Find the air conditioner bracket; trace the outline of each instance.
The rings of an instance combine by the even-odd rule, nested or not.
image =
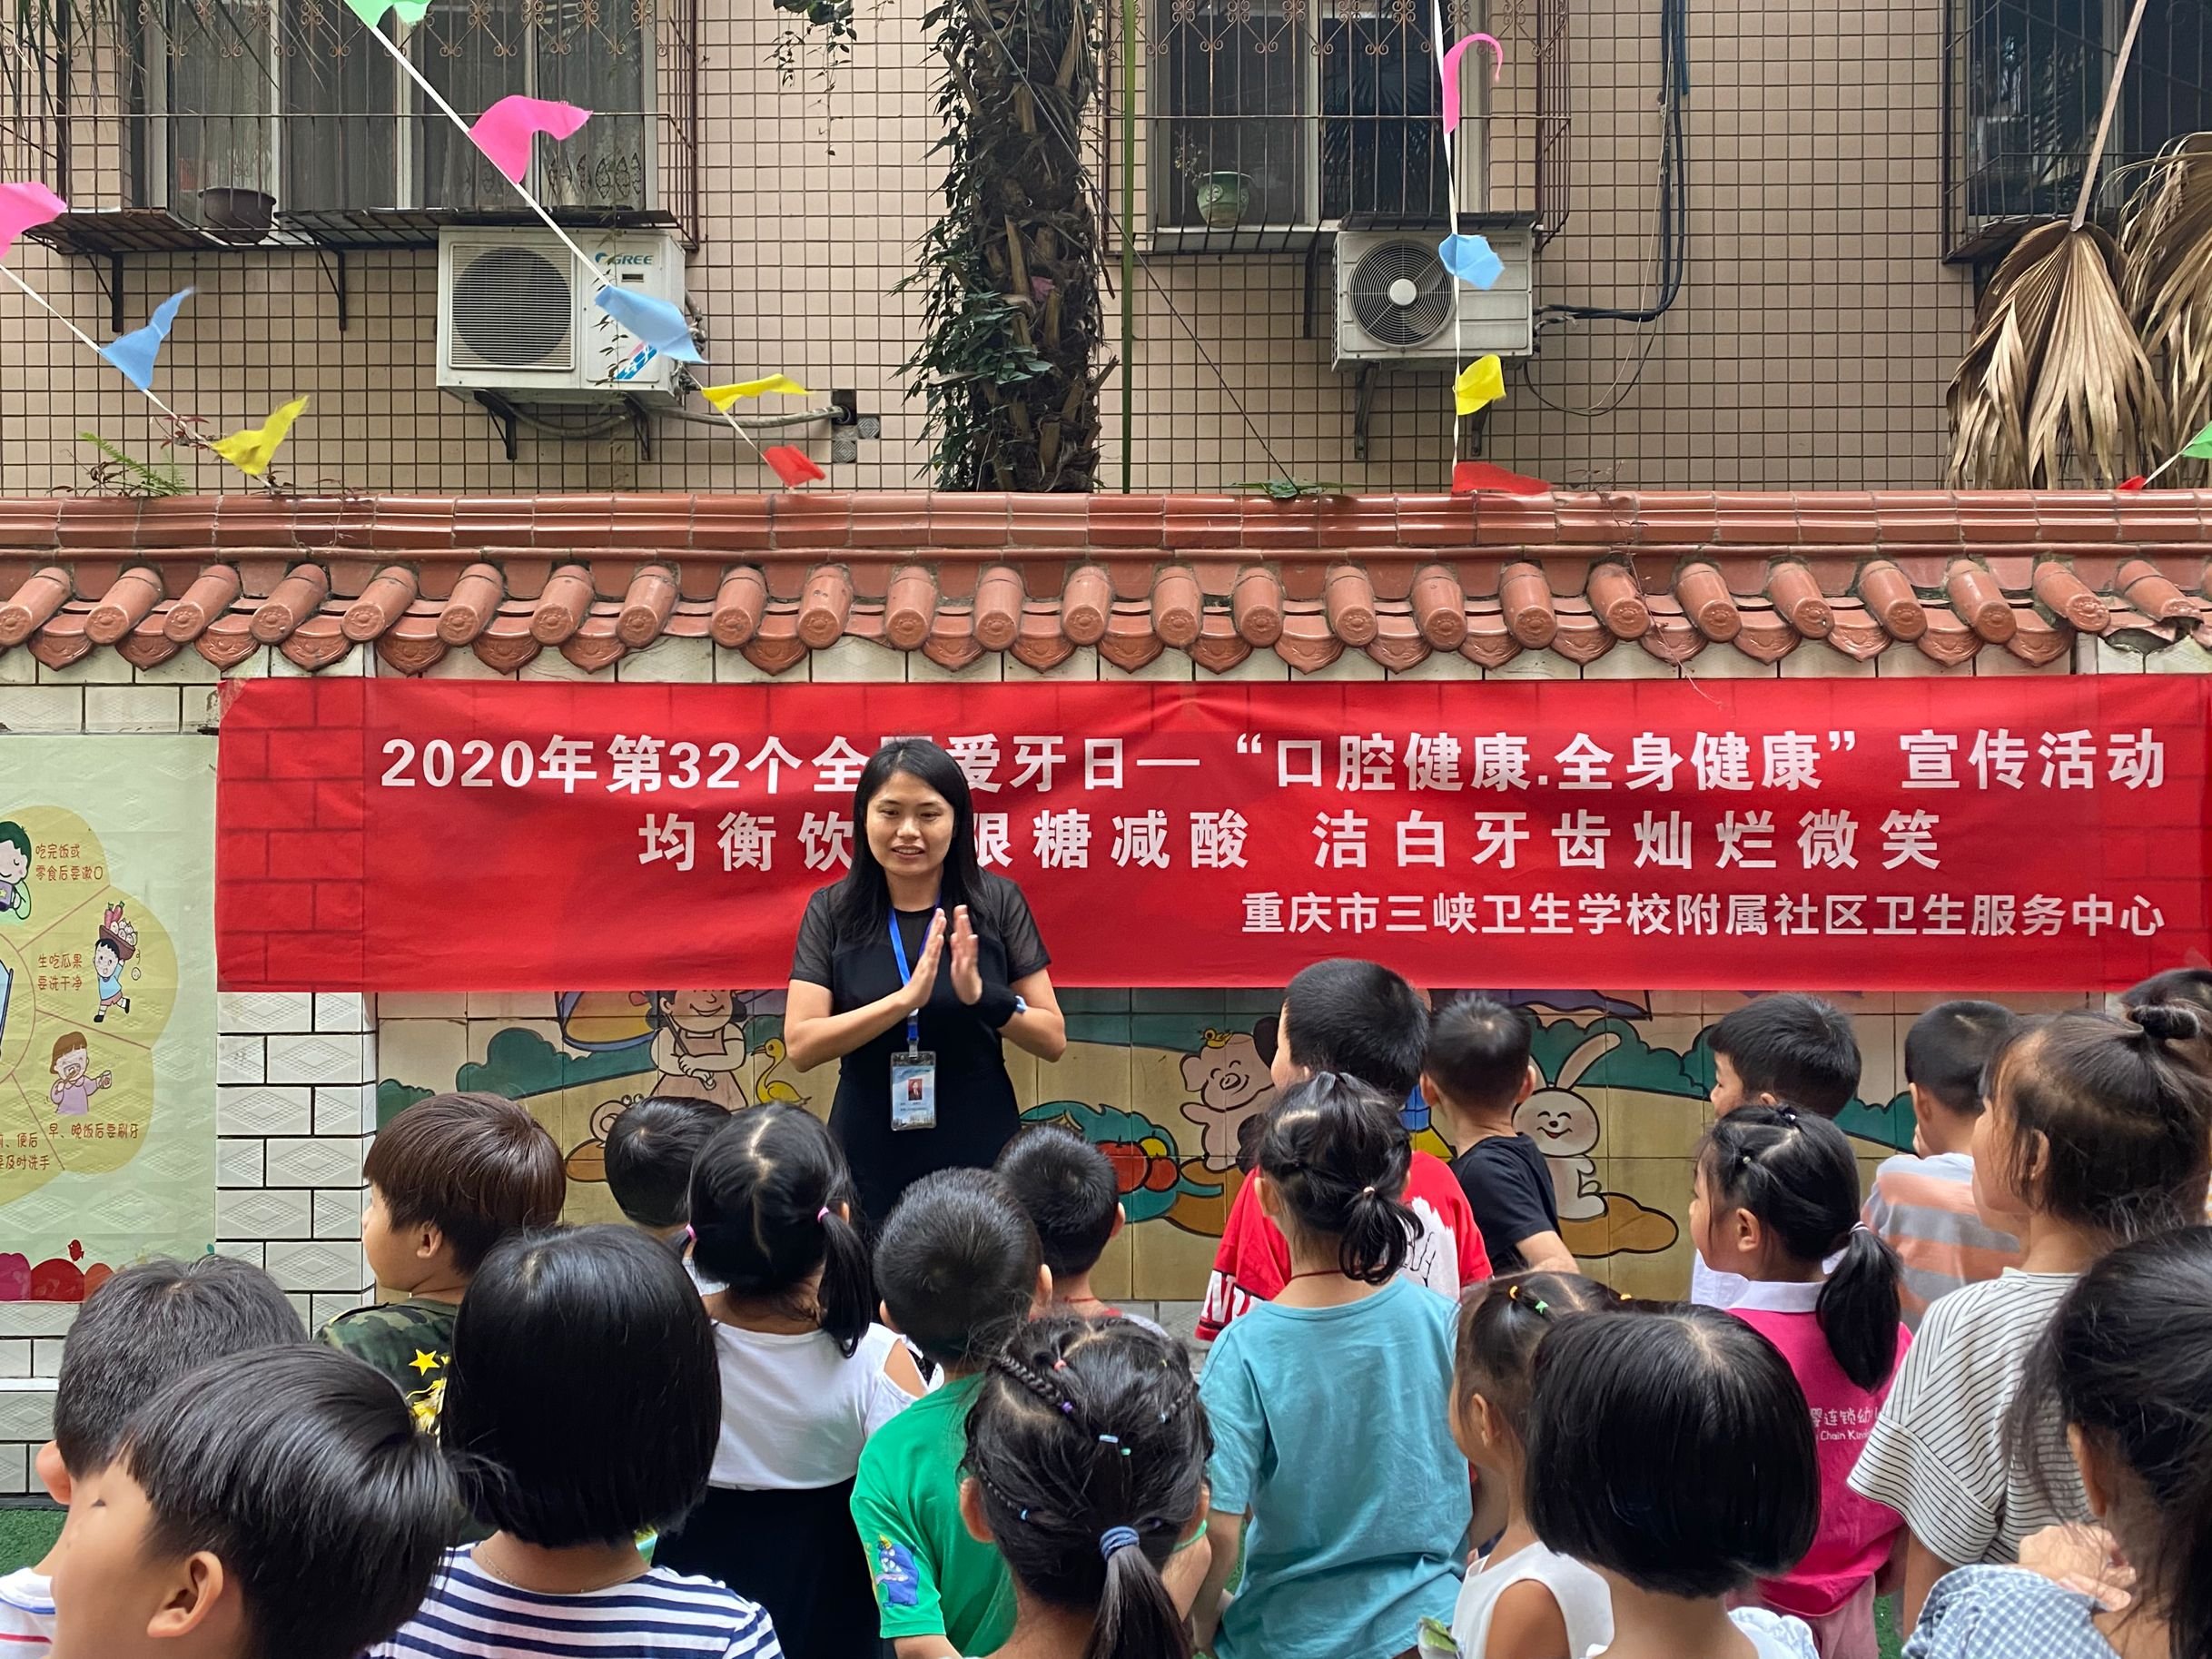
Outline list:
[[[500,435],[507,460],[511,463],[518,460],[518,435],[519,415],[514,405],[496,392],[478,389],[473,394],[476,401],[485,410]]]
[[[624,394],[623,400],[628,414],[633,436],[640,460],[649,461],[652,458],[653,422],[651,411],[641,399],[633,394]]]
[[[1375,387],[1378,373],[1378,365],[1371,360],[1360,363],[1357,380],[1353,435],[1355,460],[1365,461],[1368,458],[1369,430]]]

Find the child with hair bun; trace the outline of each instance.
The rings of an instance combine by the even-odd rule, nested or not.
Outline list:
[[[1200,1645],[1227,1659],[1388,1659],[1409,1646],[1423,1618],[1447,1619],[1460,1590],[1471,1513],[1469,1483],[1435,1403],[1450,1396],[1454,1301],[1398,1276],[1416,1230],[1403,1198],[1411,1150],[1396,1106],[1361,1081],[1325,1072],[1292,1090],[1269,1111],[1248,1185],[1289,1242],[1292,1272],[1274,1299],[1256,1304],[1221,1333],[1200,1386],[1216,1443],[1211,1463],[1210,1569],[1193,1612]],[[1244,1585],[1225,1605],[1220,1595],[1245,1542]]]
[[[730,1117],[696,1157],[688,1197],[694,1268],[706,1283],[721,1386],[721,1424],[706,1498],[680,1530],[659,1542],[655,1559],[675,1571],[716,1578],[766,1609],[790,1659],[836,1659],[870,1650],[877,1634],[867,1565],[849,1506],[862,1450],[871,1437],[923,1391],[918,1368],[894,1333],[872,1319],[875,1300],[867,1248],[851,1220],[856,1195],[837,1147],[820,1121],[798,1107],[774,1102]]]
[[[1016,1622],[997,1659],[1190,1659],[1190,1638],[1168,1572],[1177,1551],[1196,1545],[1206,1517],[1205,1464],[1212,1444],[1187,1359],[1173,1340],[1131,1321],[1054,1312],[1024,1328],[1008,1351],[995,1358],[967,1421],[966,1477],[960,1491],[963,1517],[978,1538],[995,1543],[1013,1575]]]
[[[1911,1338],[1901,1320],[1901,1268],[1892,1249],[1860,1221],[1860,1171],[1846,1135],[1831,1121],[1787,1108],[1747,1107],[1714,1122],[1697,1154],[1690,1229],[1703,1260],[1747,1282],[1730,1311],[1766,1337],[1782,1354],[1808,1398],[1822,1463],[1822,1520],[1812,1549],[1789,1573],[1759,1585],[1760,1603],[1803,1620],[1812,1629],[1823,1659],[1878,1659],[1874,1616],[1875,1575],[1888,1563],[1902,1523],[1896,1513],[1850,1490],[1847,1482]]]
[[[2191,1049],[2207,1027],[2193,1009],[2151,1003],[2125,1020],[2083,1012],[2023,1022],[1990,1059],[1987,1108],[1973,1131],[1974,1193],[1983,1221],[2020,1239],[2021,1266],[1944,1297],[1931,1307],[1850,1480],[1853,1490],[1901,1514],[1911,1532],[1905,1555],[1904,1622],[1915,1624],[1934,1584],[1958,1566],[2016,1561],[2022,1540],[2049,1526],[2088,1518],[2087,1502],[2077,1480],[2041,1482],[2006,1447],[2002,1427],[2019,1390],[2025,1360],[2080,1274],[2121,1242],[2195,1223],[2203,1214],[2212,1159],[2212,1080],[2193,1062]]]
[[[1595,1570],[1548,1549],[1536,1536],[1526,1511],[1526,1441],[1536,1355],[1542,1340],[1564,1320],[1619,1307],[1619,1294],[1578,1274],[1536,1272],[1493,1279],[1465,1297],[1458,1319],[1450,1419],[1453,1437],[1478,1475],[1481,1492],[1504,1496],[1503,1528],[1482,1564],[1466,1574],[1449,1628],[1459,1659],[1576,1659],[1611,1642],[1613,1629],[1610,1594]]]

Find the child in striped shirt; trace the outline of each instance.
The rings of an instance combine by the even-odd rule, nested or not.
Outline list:
[[[1916,1020],[1906,1036],[1902,1059],[1916,1122],[1913,1153],[1891,1157],[1880,1166],[1863,1211],[1865,1225],[1896,1251],[1904,1269],[1902,1307],[1907,1326],[1916,1330],[1931,1302],[1966,1285],[1990,1280],[2019,1259],[2019,1240],[1983,1221],[1975,1208],[1970,1142],[1982,1109],[1981,1081],[1986,1062],[2018,1022],[2010,1011],[1990,1002],[1954,1001],[1933,1007]]]
[[[420,1611],[369,1659],[503,1659],[521,1654],[629,1659],[782,1659],[771,1620],[759,1607],[713,1581],[647,1565],[636,1541],[645,1532],[674,1529],[705,1495],[720,1431],[720,1378],[710,1319],[681,1263],[657,1242],[629,1227],[601,1225],[513,1238],[496,1247],[474,1275],[456,1322],[440,1433],[472,1513],[494,1532],[485,1542],[451,1550]]]
[[[2040,1481],[2003,1432],[2029,1355],[2079,1274],[2121,1241],[2191,1224],[2202,1213],[2212,1161],[2212,1083],[2185,1049],[2208,1028],[2189,1008],[2149,1005],[2128,1022],[2081,1012],[2021,1022],[1990,1060],[1988,1105],[1973,1132],[1975,1192],[1980,1212],[2021,1239],[2020,1267],[1945,1297],[1929,1313],[1849,1482],[1853,1490],[1901,1513],[1908,1525],[1902,1622],[1913,1624],[1936,1582],[1960,1566],[2014,1562],[2022,1539],[2048,1526],[2089,1517],[2079,1480]]]

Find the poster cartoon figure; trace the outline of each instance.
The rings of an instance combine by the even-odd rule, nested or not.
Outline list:
[[[89,1071],[89,1044],[82,1032],[64,1032],[54,1042],[50,1064],[54,1080],[48,1093],[57,1117],[88,1115],[92,1095],[113,1085],[113,1071],[104,1071],[95,1075]]]
[[[1515,1129],[1529,1136],[1545,1158],[1553,1180],[1557,1211],[1562,1221],[1603,1218],[1606,1206],[1595,1163],[1590,1155],[1599,1141],[1601,1129],[1595,1107],[1574,1091],[1575,1085],[1597,1061],[1620,1044],[1618,1034],[1603,1032],[1580,1046],[1563,1063],[1554,1085],[1535,1091],[1515,1111]]]
[[[1180,1058],[1182,1085],[1196,1097],[1181,1106],[1181,1116],[1199,1127],[1201,1159],[1206,1169],[1221,1172],[1237,1168],[1242,1124],[1264,1112],[1274,1101],[1275,1091],[1268,1065],[1261,1060],[1252,1033],[1206,1030],[1199,1051]]]
[[[98,933],[94,954],[99,1004],[94,1022],[104,1022],[111,1007],[128,1014],[132,1002],[123,991],[122,982],[123,966],[137,953],[138,941],[135,926],[124,919],[124,905],[119,901],[107,905]]]
[[[661,1097],[704,1099],[732,1111],[750,1103],[744,1076],[748,1058],[745,1036],[745,1000],[740,992],[724,990],[655,991],[646,994],[648,1020],[655,1031],[649,1052],[657,1075],[649,1092]]]
[[[0,921],[27,922],[31,915],[31,898],[28,881],[32,859],[32,841],[21,824],[9,820],[0,820]]]

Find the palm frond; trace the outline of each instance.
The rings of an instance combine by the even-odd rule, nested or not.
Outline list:
[[[1954,439],[1948,477],[1954,488],[2023,488],[2028,479],[2026,416],[2056,311],[2058,253],[2067,238],[2067,225],[2056,220],[2029,232],[2000,263],[1978,308],[1975,337],[1951,380],[1946,398]]]
[[[2142,345],[2159,368],[2173,435],[2185,437],[2212,423],[2212,132],[2187,135],[2167,148],[2152,164],[2128,200],[2119,238],[2126,272],[2122,294]]]
[[[2056,294],[2049,335],[2035,376],[2025,423],[2028,487],[2050,488],[2061,482],[2069,453],[2097,481],[2108,487],[2145,469],[2146,457],[2164,444],[2167,428],[2167,401],[2120,299],[2115,275],[2118,250],[2108,234],[2093,227],[2071,232],[2054,257]]]

